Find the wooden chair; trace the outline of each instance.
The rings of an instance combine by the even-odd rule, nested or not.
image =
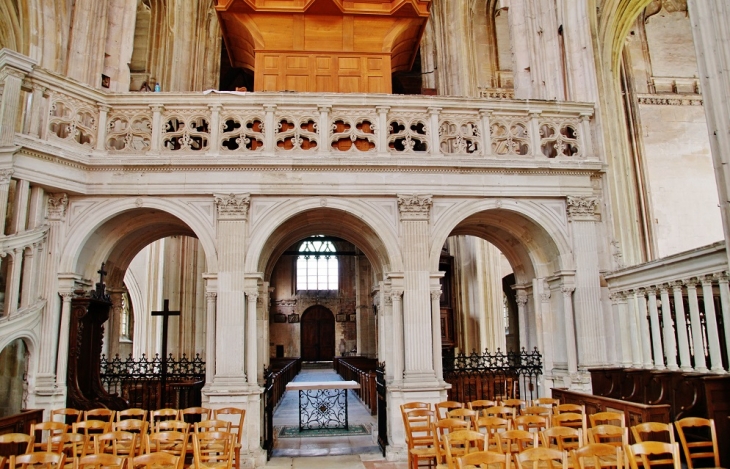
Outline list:
[[[235,446],[235,436],[227,432],[197,432],[193,434],[193,445],[194,463],[196,469],[231,469],[233,462],[233,454]]]
[[[428,410],[432,409],[432,405],[430,403],[422,402],[411,402],[405,403],[400,405],[401,412],[402,416],[406,413],[412,410],[417,409],[424,409]]]
[[[555,415],[566,413],[577,413],[585,416],[585,406],[576,404],[560,404],[555,406],[553,410]]]
[[[231,433],[231,422],[227,420],[214,420],[204,420],[200,422],[194,423],[193,428],[195,433],[202,432],[213,432],[220,431],[228,433]]]
[[[531,406],[541,406],[550,408],[552,410],[556,406],[560,405],[560,400],[558,399],[546,397],[543,397],[532,400]]]
[[[0,435],[0,452],[5,455],[14,455],[27,454],[33,452],[33,448],[34,436],[22,433],[8,433]],[[4,469],[8,458],[8,456],[0,456],[0,469]]]
[[[673,465],[673,469],[681,469],[679,450],[679,445],[676,443],[652,442],[642,442],[626,446],[629,464],[631,469],[639,469],[639,461],[641,461],[645,468],[648,468],[647,459],[652,456],[651,461],[661,461],[656,457],[660,455],[670,456],[661,460],[666,460],[669,464]]]
[[[647,422],[630,427],[633,435],[635,442],[654,441],[660,441],[664,442],[675,443],[674,430],[671,423]]]
[[[48,448],[48,451],[65,454],[67,459],[66,466],[74,460],[72,459],[88,454],[94,454],[93,446],[88,437],[82,433],[65,433],[51,438],[51,444]]]
[[[126,466],[127,458],[120,456],[116,456],[112,454],[93,454],[80,457],[74,459],[74,469],[102,469],[113,468],[122,469]]]
[[[123,410],[116,412],[116,421],[119,422],[129,419],[136,419],[144,421],[148,420],[147,419],[147,410],[139,408],[131,408]]]
[[[14,455],[10,455],[8,465],[9,469],[38,469],[42,468],[47,469],[60,469],[64,467],[66,459],[64,454],[62,454],[51,452],[35,452],[16,456]]]
[[[226,407],[224,408],[216,409],[212,415],[213,419],[222,420],[227,420],[231,419],[231,432],[236,435],[236,445],[234,449],[234,467],[238,469],[240,468],[239,455],[242,445],[242,438],[244,431],[245,410],[233,407]],[[221,416],[228,416],[230,417],[221,419]]]
[[[622,469],[624,458],[622,448],[612,445],[597,443],[591,443],[571,451],[570,455],[573,460],[573,467],[577,469],[605,469],[616,467],[616,469]]]
[[[172,454],[164,452],[158,452],[156,453],[151,453],[129,458],[129,469],[136,469],[141,467],[145,467],[145,469],[159,469],[163,468],[168,469],[175,469],[179,467],[179,462],[180,458]]]
[[[175,456],[179,459],[177,469],[183,469],[183,464],[187,450],[188,432],[174,431],[165,431],[163,432],[154,432],[145,436],[145,453],[148,454],[160,452],[165,452]]]
[[[455,463],[454,458],[478,451],[485,451],[486,443],[486,435],[473,430],[458,430],[443,436],[443,442],[446,454],[446,462],[448,468],[453,468]]]
[[[82,451],[83,454],[90,454],[94,452],[94,447],[93,438],[97,435],[107,433],[110,429],[113,422],[100,420],[86,420],[73,424],[72,428],[73,433],[78,433],[84,435],[85,439],[85,445]]]
[[[548,420],[548,424],[551,422],[553,414],[551,407],[543,406],[530,406],[520,410],[520,415],[534,415],[544,417]]]
[[[149,428],[154,429],[157,423],[161,421],[170,420],[179,420],[179,411],[176,409],[164,408],[166,409],[161,409],[150,411],[149,416]]]
[[[483,416],[494,416],[506,419],[514,419],[516,413],[515,408],[511,407],[501,406],[495,406],[483,410]]]
[[[34,451],[47,451],[49,448],[49,443],[53,438],[61,435],[67,432],[68,427],[65,423],[48,421],[32,424],[31,425],[31,435],[34,436]]]
[[[475,424],[476,430],[485,433],[488,445],[487,449],[491,451],[492,449],[498,451],[496,444],[496,433],[509,430],[512,428],[512,420],[505,419],[493,416],[486,416],[477,419]]]
[[[539,469],[541,465],[547,469],[553,469],[560,465],[563,469],[567,469],[568,457],[566,452],[548,448],[529,448],[517,455],[516,460],[518,469]]]
[[[710,459],[714,460],[714,468],[720,467],[720,463],[716,431],[713,419],[707,419],[695,417],[688,417],[674,422],[678,433],[685,457],[687,465],[689,469],[694,469],[696,460],[701,459]],[[691,440],[688,441],[687,435],[690,434]]]
[[[610,412],[599,412],[594,414],[590,414],[589,417],[591,427],[595,427],[599,425],[615,425],[623,427],[626,427],[625,414],[622,412]]]
[[[404,424],[406,441],[408,449],[408,468],[417,469],[419,460],[423,459],[436,462],[437,458],[437,453],[434,444],[435,426],[436,420],[435,411],[423,408],[416,408],[404,413]]]
[[[131,432],[119,431],[115,431],[97,435],[94,439],[94,449],[96,454],[111,454],[115,456],[128,457],[133,457],[137,455],[138,446],[137,439],[141,436]]]
[[[456,458],[456,469],[479,468],[486,468],[495,465],[501,466],[501,469],[509,469],[509,455],[490,451],[475,451]]]
[[[585,415],[576,413],[561,413],[553,416],[552,425],[553,427],[557,426],[561,426],[581,429],[585,435],[587,430],[586,419]]]
[[[207,408],[199,407],[190,407],[181,410],[179,415],[179,419],[189,424],[192,428],[194,423],[199,422],[203,420],[208,420],[212,418],[212,410]]]
[[[566,451],[584,446],[584,435],[581,429],[568,427],[562,427],[559,426],[546,429],[541,432],[542,445],[547,448],[552,448],[561,451]]]
[[[527,407],[526,401],[519,399],[506,399],[501,401],[500,405],[506,407],[510,407],[515,409],[515,415],[518,415],[523,408]]]
[[[629,444],[628,435],[628,428],[611,425],[599,425],[592,428],[588,429],[588,443],[605,443],[617,446],[624,446]]]
[[[508,431],[497,433],[496,437],[498,450],[503,453],[512,455],[523,452],[528,449],[538,447],[538,434],[520,430],[508,430]]]
[[[83,415],[83,411],[77,409],[69,408],[63,408],[59,409],[51,410],[51,421],[60,421],[69,425],[76,423],[81,421]],[[58,420],[58,417],[61,417],[61,420]]]
[[[109,409],[101,408],[94,409],[88,410],[84,412],[84,420],[88,421],[91,420],[100,420],[106,422],[112,422],[114,419],[114,415],[115,411]]]
[[[548,419],[545,417],[537,415],[522,415],[514,418],[514,428],[521,430],[535,432],[540,432],[548,428]]]
[[[459,409],[464,407],[463,403],[455,401],[445,401],[435,404],[436,417],[438,421],[448,417],[448,412],[452,410]]]
[[[180,420],[166,420],[164,421],[159,421],[153,431],[157,432],[172,431],[178,431],[182,432],[189,433],[190,428],[190,424]]]
[[[142,435],[148,433],[148,423],[144,420],[136,419],[132,418],[128,418],[117,422],[112,423],[111,427],[111,431],[123,431],[135,433],[141,436]]]
[[[448,418],[455,418],[463,420],[468,422],[470,429],[475,429],[476,419],[478,416],[478,412],[471,409],[461,408],[459,409],[455,409],[448,412]]]
[[[471,401],[467,403],[467,408],[469,409],[478,411],[481,416],[481,411],[487,408],[497,406],[496,402],[491,400],[487,400],[481,399],[483,400],[479,400]]]

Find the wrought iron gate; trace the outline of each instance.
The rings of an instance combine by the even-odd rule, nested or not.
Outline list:
[[[376,369],[377,410],[378,443],[384,457],[386,454],[386,446],[388,445],[387,430],[387,403],[385,373],[385,363],[381,362]]]

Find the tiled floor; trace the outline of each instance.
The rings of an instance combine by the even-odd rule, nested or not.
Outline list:
[[[266,465],[267,468],[318,469],[404,469],[408,466],[405,462],[394,463],[385,461],[373,435],[362,436],[336,437],[276,438],[272,458]],[[286,392],[274,415],[274,428],[284,425],[298,425],[299,405],[297,392]],[[363,424],[370,429],[376,427],[376,419],[371,415],[353,392],[348,391],[349,424]],[[331,369],[305,369],[295,379],[295,381],[334,381],[342,378]]]

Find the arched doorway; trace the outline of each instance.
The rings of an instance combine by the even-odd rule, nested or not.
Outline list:
[[[327,308],[320,305],[310,307],[304,313],[301,320],[301,346],[302,360],[307,361],[329,361],[333,360],[335,353],[335,318],[331,311]]]

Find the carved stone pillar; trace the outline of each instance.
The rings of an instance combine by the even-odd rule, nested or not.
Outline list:
[[[716,314],[714,305],[713,280],[711,276],[705,276],[701,279],[702,285],[704,306],[708,347],[709,351],[711,366],[710,371],[714,373],[724,373],[719,338],[719,332],[717,324]]]
[[[627,294],[627,306],[629,322],[629,327],[631,339],[631,350],[632,366],[635,368],[642,368],[641,346],[640,325],[637,313],[637,291],[633,290]]]
[[[205,358],[206,364],[206,385],[210,385],[213,381],[215,373],[215,365],[216,361],[215,357],[216,341],[215,335],[216,331],[215,327],[216,323],[216,306],[217,292],[213,291],[206,291],[205,295],[206,297],[206,354]]]
[[[64,388],[66,384],[68,358],[69,336],[69,327],[71,311],[71,301],[73,297],[73,292],[61,292],[62,302],[59,338],[56,368],[56,382],[58,387]]]
[[[407,385],[411,384],[420,386],[426,383],[437,384],[433,368],[432,335],[432,326],[429,312],[431,308],[430,294],[429,247],[430,234],[429,225],[432,202],[431,196],[407,195],[398,195],[398,204],[400,215],[402,248],[404,267],[403,314],[404,340],[405,361],[404,376]]]
[[[38,373],[36,384],[37,391],[44,392],[52,392],[56,382],[55,371],[57,355],[59,350],[59,328],[61,312],[61,303],[58,293],[58,274],[57,269],[59,257],[59,240],[64,238],[65,219],[68,200],[66,194],[49,194],[47,205],[47,219],[49,227],[47,244],[48,248],[45,252],[43,279],[44,290],[43,295],[47,300],[44,313],[41,320],[41,334]],[[65,379],[65,370],[61,378]]]
[[[642,350],[643,368],[648,369],[653,368],[653,362],[652,357],[650,324],[648,316],[648,308],[646,296],[646,291],[642,289],[637,290],[638,312],[638,317],[640,324],[640,328],[642,340]]]
[[[40,247],[37,243],[24,249],[24,259],[22,275],[22,288],[20,294],[20,309],[28,307],[31,302],[31,298],[34,302],[37,298],[36,285],[36,253]]]
[[[6,218],[8,205],[9,189],[11,178],[14,171],[11,169],[0,170],[0,220],[3,220],[3,223],[0,223],[0,236],[4,236],[5,225],[4,221]]]
[[[257,385],[258,373],[257,367],[258,355],[256,344],[256,332],[257,304],[259,297],[259,293],[258,289],[246,289],[246,296],[247,300],[246,317],[246,373],[248,385]]]
[[[519,342],[521,348],[526,348],[528,343],[527,324],[526,318],[527,310],[526,306],[528,301],[528,297],[524,286],[515,286],[516,295],[515,300],[517,304],[518,312]]]
[[[670,285],[672,289],[674,301],[677,335],[678,348],[680,363],[680,367],[682,371],[691,371],[692,368],[687,330],[686,317],[683,298],[683,284],[680,282],[671,282]]]
[[[661,285],[660,288],[662,317],[664,340],[664,347],[667,369],[672,370],[678,370],[676,340],[675,338],[674,323],[671,316],[671,304],[669,300],[669,294],[667,285]]]
[[[392,320],[393,332],[393,378],[396,383],[402,382],[404,375],[404,357],[405,353],[402,304],[403,290],[391,290],[390,299],[391,298],[393,322]]]
[[[431,319],[432,323],[433,347],[433,364],[436,377],[439,380],[443,380],[442,346],[441,327],[440,298],[442,293],[440,288],[431,290],[431,309],[432,315]]]
[[[0,147],[12,146],[14,142],[14,137],[16,129],[16,125],[22,104],[21,93],[22,82],[26,75],[31,72],[36,62],[23,55],[8,49],[2,49],[0,52],[0,81],[4,84],[3,91],[0,102]]]
[[[692,335],[692,340],[694,356],[694,370],[698,372],[707,372],[706,360],[704,352],[704,348],[702,336],[702,331],[699,308],[699,303],[697,293],[697,280],[693,278],[684,281],[686,286],[690,312],[690,324]]]
[[[575,338],[574,322],[572,296],[575,290],[574,285],[564,285],[560,288],[563,294],[563,299],[565,318],[565,333],[566,341],[565,345],[567,354],[568,371],[571,375],[577,373],[576,339]]]
[[[618,354],[619,364],[624,367],[631,367],[631,349],[632,351],[631,336],[629,330],[630,326],[626,298],[624,292],[616,292],[611,295],[612,307],[613,305],[614,313],[619,325],[618,331],[619,335],[616,339],[619,347]]]
[[[102,350],[107,357],[112,358],[119,354],[119,348],[120,328],[124,290],[122,289],[106,289],[112,303],[109,319],[105,326],[105,337]]]
[[[568,196],[567,201],[567,207],[568,217],[573,235],[573,247],[576,267],[574,303],[578,343],[578,358],[580,366],[592,366],[605,364],[607,360],[607,354],[605,349],[606,337],[602,315],[601,298],[601,287],[599,274],[598,247],[596,229],[598,199],[594,197],[576,197]]]
[[[722,312],[726,346],[726,350],[730,356],[730,287],[727,272],[723,272],[715,275],[718,280]]]
[[[656,290],[654,287],[650,287],[647,291],[648,299],[648,308],[650,317],[652,341],[653,345],[654,365],[654,369],[662,370],[666,368],[664,358],[662,344],[661,333],[658,315],[658,311],[656,295]]]
[[[219,262],[216,322],[216,353],[214,386],[220,385],[227,387],[246,386],[245,370],[246,345],[248,338],[246,334],[246,316],[242,310],[246,304],[246,296],[244,292],[245,273],[244,262],[246,248],[245,244],[250,196],[246,194],[232,194],[228,195],[214,195],[218,218],[218,258]],[[256,379],[255,374],[252,379]]]

